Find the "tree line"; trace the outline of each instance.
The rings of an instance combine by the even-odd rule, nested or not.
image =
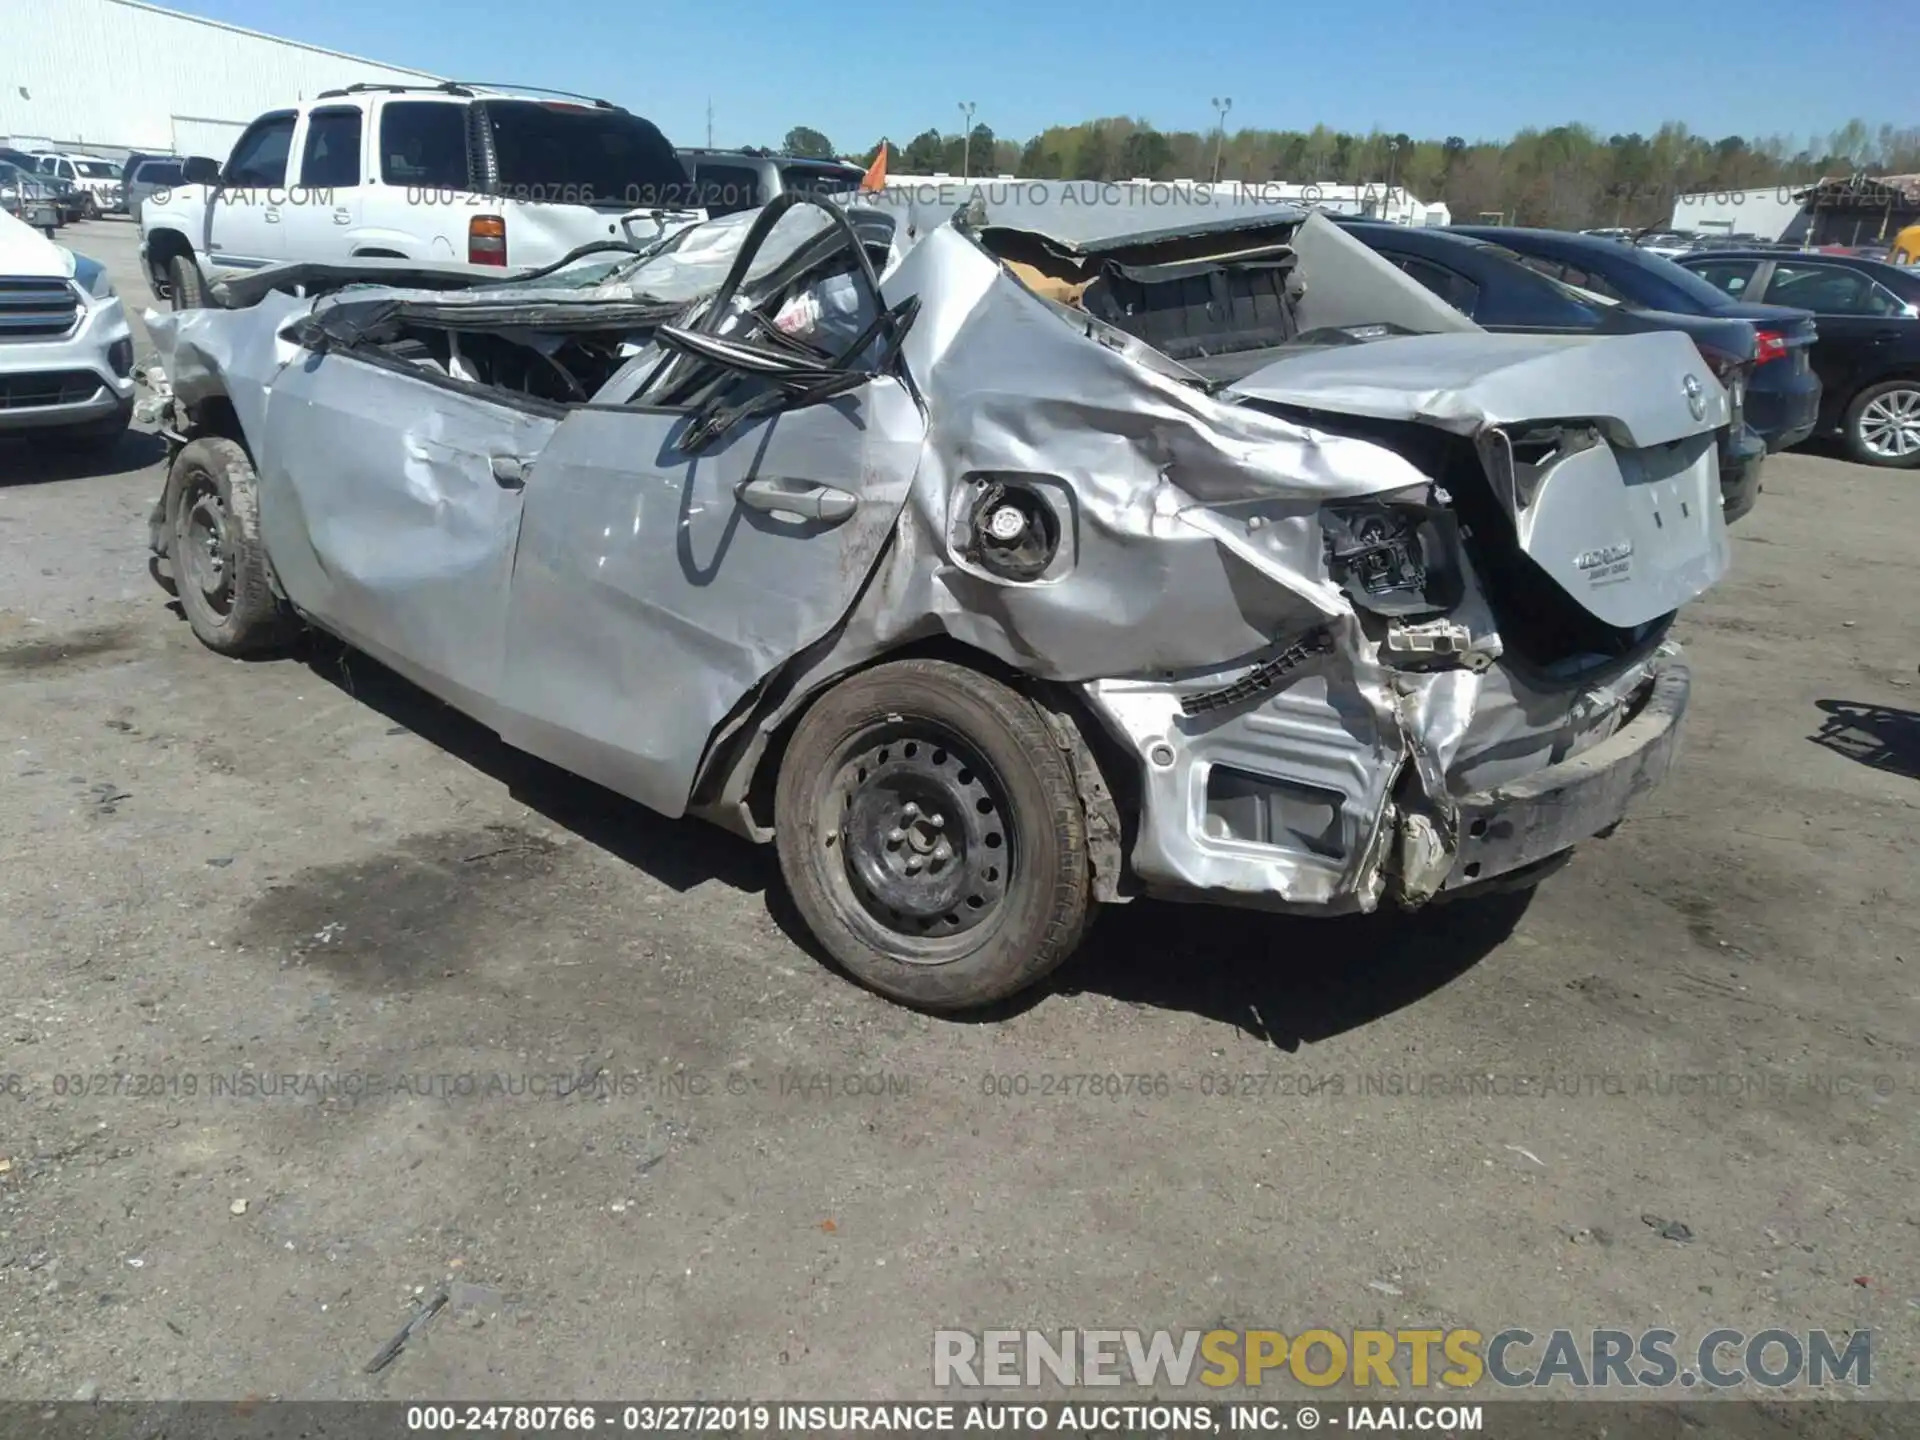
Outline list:
[[[1445,201],[1458,221],[1498,215],[1512,223],[1570,228],[1605,224],[1645,226],[1668,219],[1675,194],[1807,184],[1826,176],[1920,172],[1920,128],[1870,127],[1858,119],[1801,145],[1785,136],[1709,138],[1672,121],[1652,133],[1603,134],[1583,124],[1524,129],[1505,141],[1467,140],[1459,136],[1415,139],[1404,133],[1239,129],[1228,132],[1160,131],[1139,118],[1111,117],[1047,129],[1023,142],[1001,138],[983,122],[964,135],[925,130],[903,146],[893,141],[889,166],[895,173],[991,176],[1102,181],[1132,179],[1218,178],[1254,182],[1399,185],[1422,201]],[[859,152],[839,152],[820,131],[796,126],[783,147],[794,153],[871,164],[881,142]]]

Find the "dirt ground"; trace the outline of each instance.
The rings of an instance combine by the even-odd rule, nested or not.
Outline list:
[[[364,659],[324,644],[266,663],[226,661],[201,648],[146,573],[145,518],[160,481],[158,440],[141,434],[85,473],[0,444],[0,1395],[11,1397],[907,1397],[929,1393],[935,1328],[1473,1326],[1874,1330],[1873,1394],[1920,1399],[1920,869],[1919,478],[1804,454],[1774,458],[1728,579],[1682,617],[1696,683],[1685,748],[1670,783],[1542,890],[1530,908],[1317,922],[1142,903],[1104,916],[1079,958],[1042,993],[984,1022],[931,1020],[865,994],[816,960],[784,900],[771,854],[694,823],[670,823],[513,752]],[[67,231],[143,306],[131,225],[109,220]],[[445,1287],[453,1302],[377,1375],[364,1367],[411,1313]],[[1074,1076],[1149,1076],[1118,1100]]]

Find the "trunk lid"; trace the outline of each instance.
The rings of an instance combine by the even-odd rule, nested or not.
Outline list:
[[[1662,330],[1675,331],[1687,336],[1698,346],[1713,350],[1731,362],[1753,362],[1758,356],[1757,329],[1752,324],[1736,319],[1655,310],[1627,305],[1605,307],[1598,333],[1604,335],[1642,334]]]
[[[1790,362],[1788,368],[1793,373],[1803,373],[1810,368],[1811,350],[1818,337],[1816,316],[1812,312],[1799,308],[1733,300],[1712,310],[1713,318],[1746,323],[1757,333],[1764,332],[1780,336],[1785,346],[1785,356],[1776,353],[1773,358],[1784,358]],[[1762,355],[1762,366],[1770,362]]]
[[[1423,423],[1472,439],[1486,484],[1524,554],[1587,612],[1608,625],[1628,630],[1660,618],[1707,589],[1727,568],[1727,540],[1719,487],[1716,432],[1731,421],[1729,399],[1686,334],[1664,331],[1610,337],[1468,334],[1419,336],[1295,353],[1240,380],[1227,393],[1283,409]]]

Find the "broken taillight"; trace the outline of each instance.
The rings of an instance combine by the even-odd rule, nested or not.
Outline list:
[[[505,222],[503,217],[494,215],[476,215],[470,219],[468,243],[468,263],[479,265],[506,266],[507,252]]]
[[[1747,382],[1757,361],[1728,354],[1696,341],[1696,347],[1710,370],[1728,393],[1732,405],[1736,410],[1743,405]]]
[[[1429,615],[1451,611],[1463,597],[1458,521],[1447,506],[1362,502],[1327,505],[1322,512],[1323,540],[1329,576],[1357,607],[1382,616]]]

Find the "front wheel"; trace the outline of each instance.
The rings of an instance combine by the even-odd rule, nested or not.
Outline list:
[[[934,659],[887,663],[850,678],[818,700],[802,719],[781,764],[775,796],[777,849],[795,904],[822,945],[855,979],[892,998],[927,1010],[956,1011],[992,1003],[1031,985],[1067,958],[1084,932],[1091,898],[1086,823],[1071,772],[1038,708],[1008,687],[964,666]]]
[[[97,201],[91,193],[85,193],[81,198],[79,205],[79,218],[86,220],[92,220],[98,218],[100,212]]]
[[[168,283],[170,307],[175,312],[205,307],[206,301],[203,278],[196,263],[191,255],[175,255],[168,265]]]
[[[259,530],[255,474],[244,449],[232,440],[210,436],[189,442],[174,460],[168,488],[175,494],[168,551],[177,597],[196,637],[216,653],[239,655],[277,648],[295,635],[298,623],[272,590],[266,551]]]
[[[1861,463],[1892,468],[1913,468],[1920,465],[1920,379],[1897,379],[1870,387],[1857,396],[1848,410],[1844,426],[1845,444],[1851,458]]]

